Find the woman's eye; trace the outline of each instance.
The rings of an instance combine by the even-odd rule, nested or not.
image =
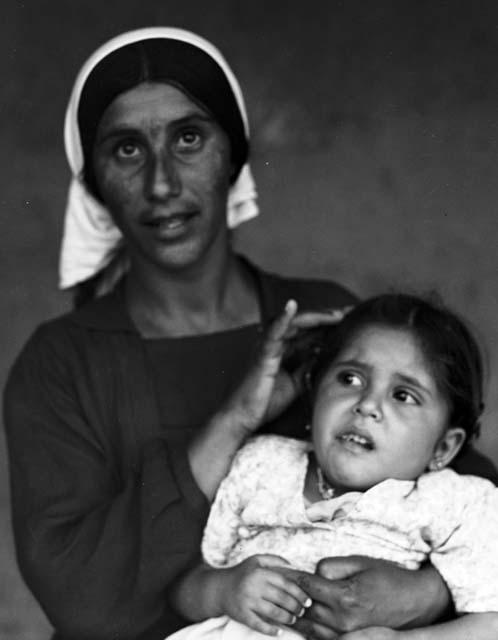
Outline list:
[[[360,376],[353,372],[346,371],[338,373],[338,380],[343,386],[358,387],[362,385],[362,380]]]
[[[118,144],[115,148],[115,152],[116,156],[120,159],[134,159],[139,157],[141,153],[141,149],[139,145],[132,141],[126,141]]]
[[[202,139],[201,134],[195,130],[185,130],[180,133],[178,137],[177,144],[178,148],[182,150],[196,150],[201,147]]]
[[[406,404],[416,404],[416,405],[420,404],[417,398],[414,394],[407,390],[403,389],[399,389],[394,392],[393,395],[394,398],[399,401]]]

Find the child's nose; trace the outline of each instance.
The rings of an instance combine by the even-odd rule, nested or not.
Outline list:
[[[355,405],[354,409],[354,413],[363,417],[370,417],[375,421],[379,421],[382,417],[382,413],[381,409],[380,404],[376,398],[372,394],[364,397]]]

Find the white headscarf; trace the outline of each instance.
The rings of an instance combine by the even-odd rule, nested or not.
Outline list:
[[[65,118],[64,139],[67,158],[73,175],[68,193],[59,263],[59,286],[63,289],[71,287],[92,277],[106,267],[117,254],[122,245],[122,235],[114,223],[107,208],[90,193],[83,179],[84,159],[78,124],[78,109],[83,87],[89,75],[99,62],[111,53],[129,44],[144,40],[162,38],[186,42],[202,50],[212,58],[223,72],[234,94],[244,126],[245,136],[249,138],[248,120],[241,89],[233,73],[222,55],[212,44],[195,34],[181,29],[166,27],[152,27],[132,31],[122,34],[104,44],[85,63],[77,76],[68,105]],[[230,189],[227,204],[227,223],[230,229],[258,215],[256,188],[248,162],[242,168],[237,179]],[[117,266],[117,276],[127,268],[127,260],[120,260],[121,264]]]

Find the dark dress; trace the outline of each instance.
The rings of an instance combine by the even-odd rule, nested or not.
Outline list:
[[[40,326],[28,342],[13,367],[5,391],[5,417],[10,459],[13,519],[19,564],[24,578],[55,627],[57,640],[161,640],[186,623],[168,607],[167,589],[172,580],[199,560],[200,541],[209,506],[191,474],[186,454],[189,437],[201,427],[243,377],[260,342],[264,327],[292,296],[302,309],[342,307],[355,301],[351,294],[334,283],[283,278],[268,274],[248,265],[258,287],[263,323],[215,334],[172,339],[142,340],[127,315],[121,289],[74,312]],[[302,437],[307,415],[306,404],[300,400],[265,430]],[[476,464],[493,467],[479,455]],[[464,467],[467,472],[478,472],[475,467]]]

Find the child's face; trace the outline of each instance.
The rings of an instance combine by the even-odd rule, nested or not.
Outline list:
[[[407,331],[375,326],[362,330],[338,356],[320,383],[314,405],[312,424],[312,436],[317,462],[334,487],[345,490],[364,490],[387,478],[414,479],[424,472],[435,455],[448,425],[448,406],[437,387],[424,355],[413,336]]]

